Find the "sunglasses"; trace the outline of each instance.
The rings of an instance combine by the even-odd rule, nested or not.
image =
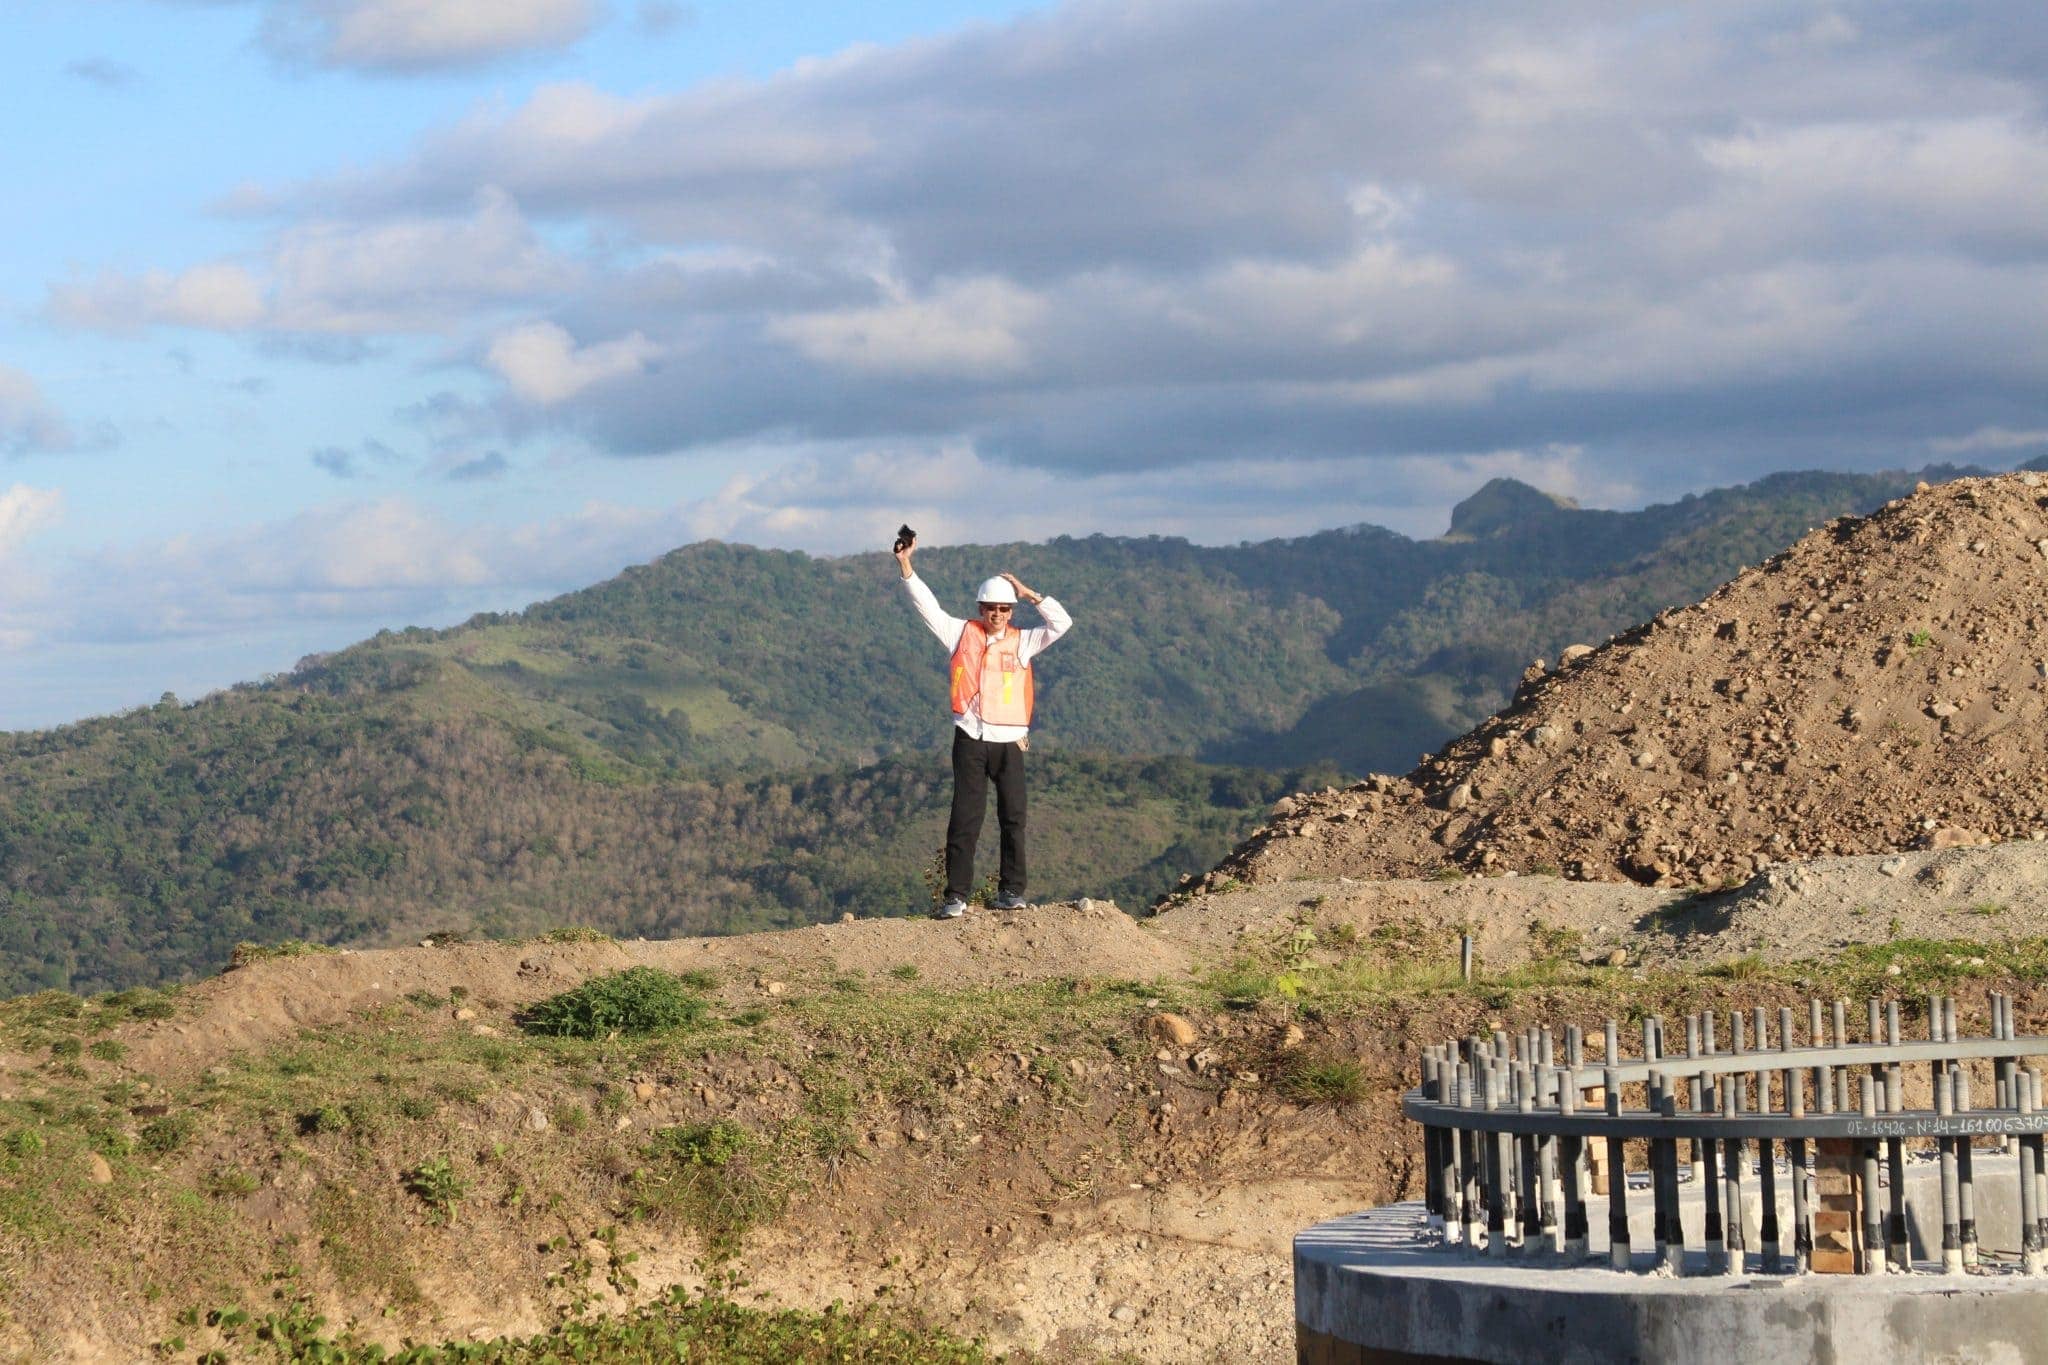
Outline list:
[[[991,603],[986,602],[979,604],[982,612],[1013,612],[1013,605],[1008,603]]]

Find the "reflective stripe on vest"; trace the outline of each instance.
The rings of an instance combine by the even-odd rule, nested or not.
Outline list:
[[[954,715],[965,714],[970,704],[979,698],[981,719],[987,724],[1025,727],[1031,723],[1034,700],[1032,670],[1019,659],[1020,633],[1012,628],[991,645],[985,628],[977,621],[966,622],[951,660],[951,704]]]

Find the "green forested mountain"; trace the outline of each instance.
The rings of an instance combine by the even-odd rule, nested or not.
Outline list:
[[[394,630],[265,682],[46,731],[0,735],[0,989],[106,989],[215,971],[238,940],[387,943],[442,929],[515,934],[569,922],[645,936],[716,932],[913,908],[944,823],[943,657],[905,602],[886,554],[829,559],[706,542],[518,614],[481,616],[448,631]],[[1282,791],[1370,769],[1398,769],[1499,706],[1528,658],[1606,635],[1704,592],[1832,515],[1869,508],[1945,471],[1880,476],[1791,474],[1631,514],[1581,510],[1502,480],[1461,506],[1449,537],[1420,543],[1370,526],[1232,548],[1110,537],[921,551],[919,569],[956,612],[986,574],[1006,568],[1063,600],[1078,624],[1041,662],[1033,808],[1033,892],[1144,901],[1218,859]]]

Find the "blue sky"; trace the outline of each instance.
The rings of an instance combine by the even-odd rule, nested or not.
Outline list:
[[[18,116],[0,154],[11,209],[0,259],[0,727],[39,726],[264,674],[387,625],[444,623],[575,587],[705,535],[833,553],[879,545],[907,517],[933,542],[1156,531],[1221,543],[1366,520],[1428,535],[1478,482],[1508,473],[1596,505],[1631,506],[1788,467],[1883,468],[1954,459],[2001,467],[2048,451],[2048,10],[2030,3],[1391,3],[1379,0],[1080,0],[1062,5],[641,3],[617,0],[1,0],[0,74]]]

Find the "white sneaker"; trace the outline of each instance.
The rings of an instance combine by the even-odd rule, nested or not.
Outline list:
[[[1016,911],[1030,908],[1027,900],[1021,894],[1006,892],[999,895],[992,903],[992,908],[1004,911]]]
[[[960,918],[966,913],[967,905],[963,899],[956,897],[948,897],[933,913],[932,918],[947,920]]]

